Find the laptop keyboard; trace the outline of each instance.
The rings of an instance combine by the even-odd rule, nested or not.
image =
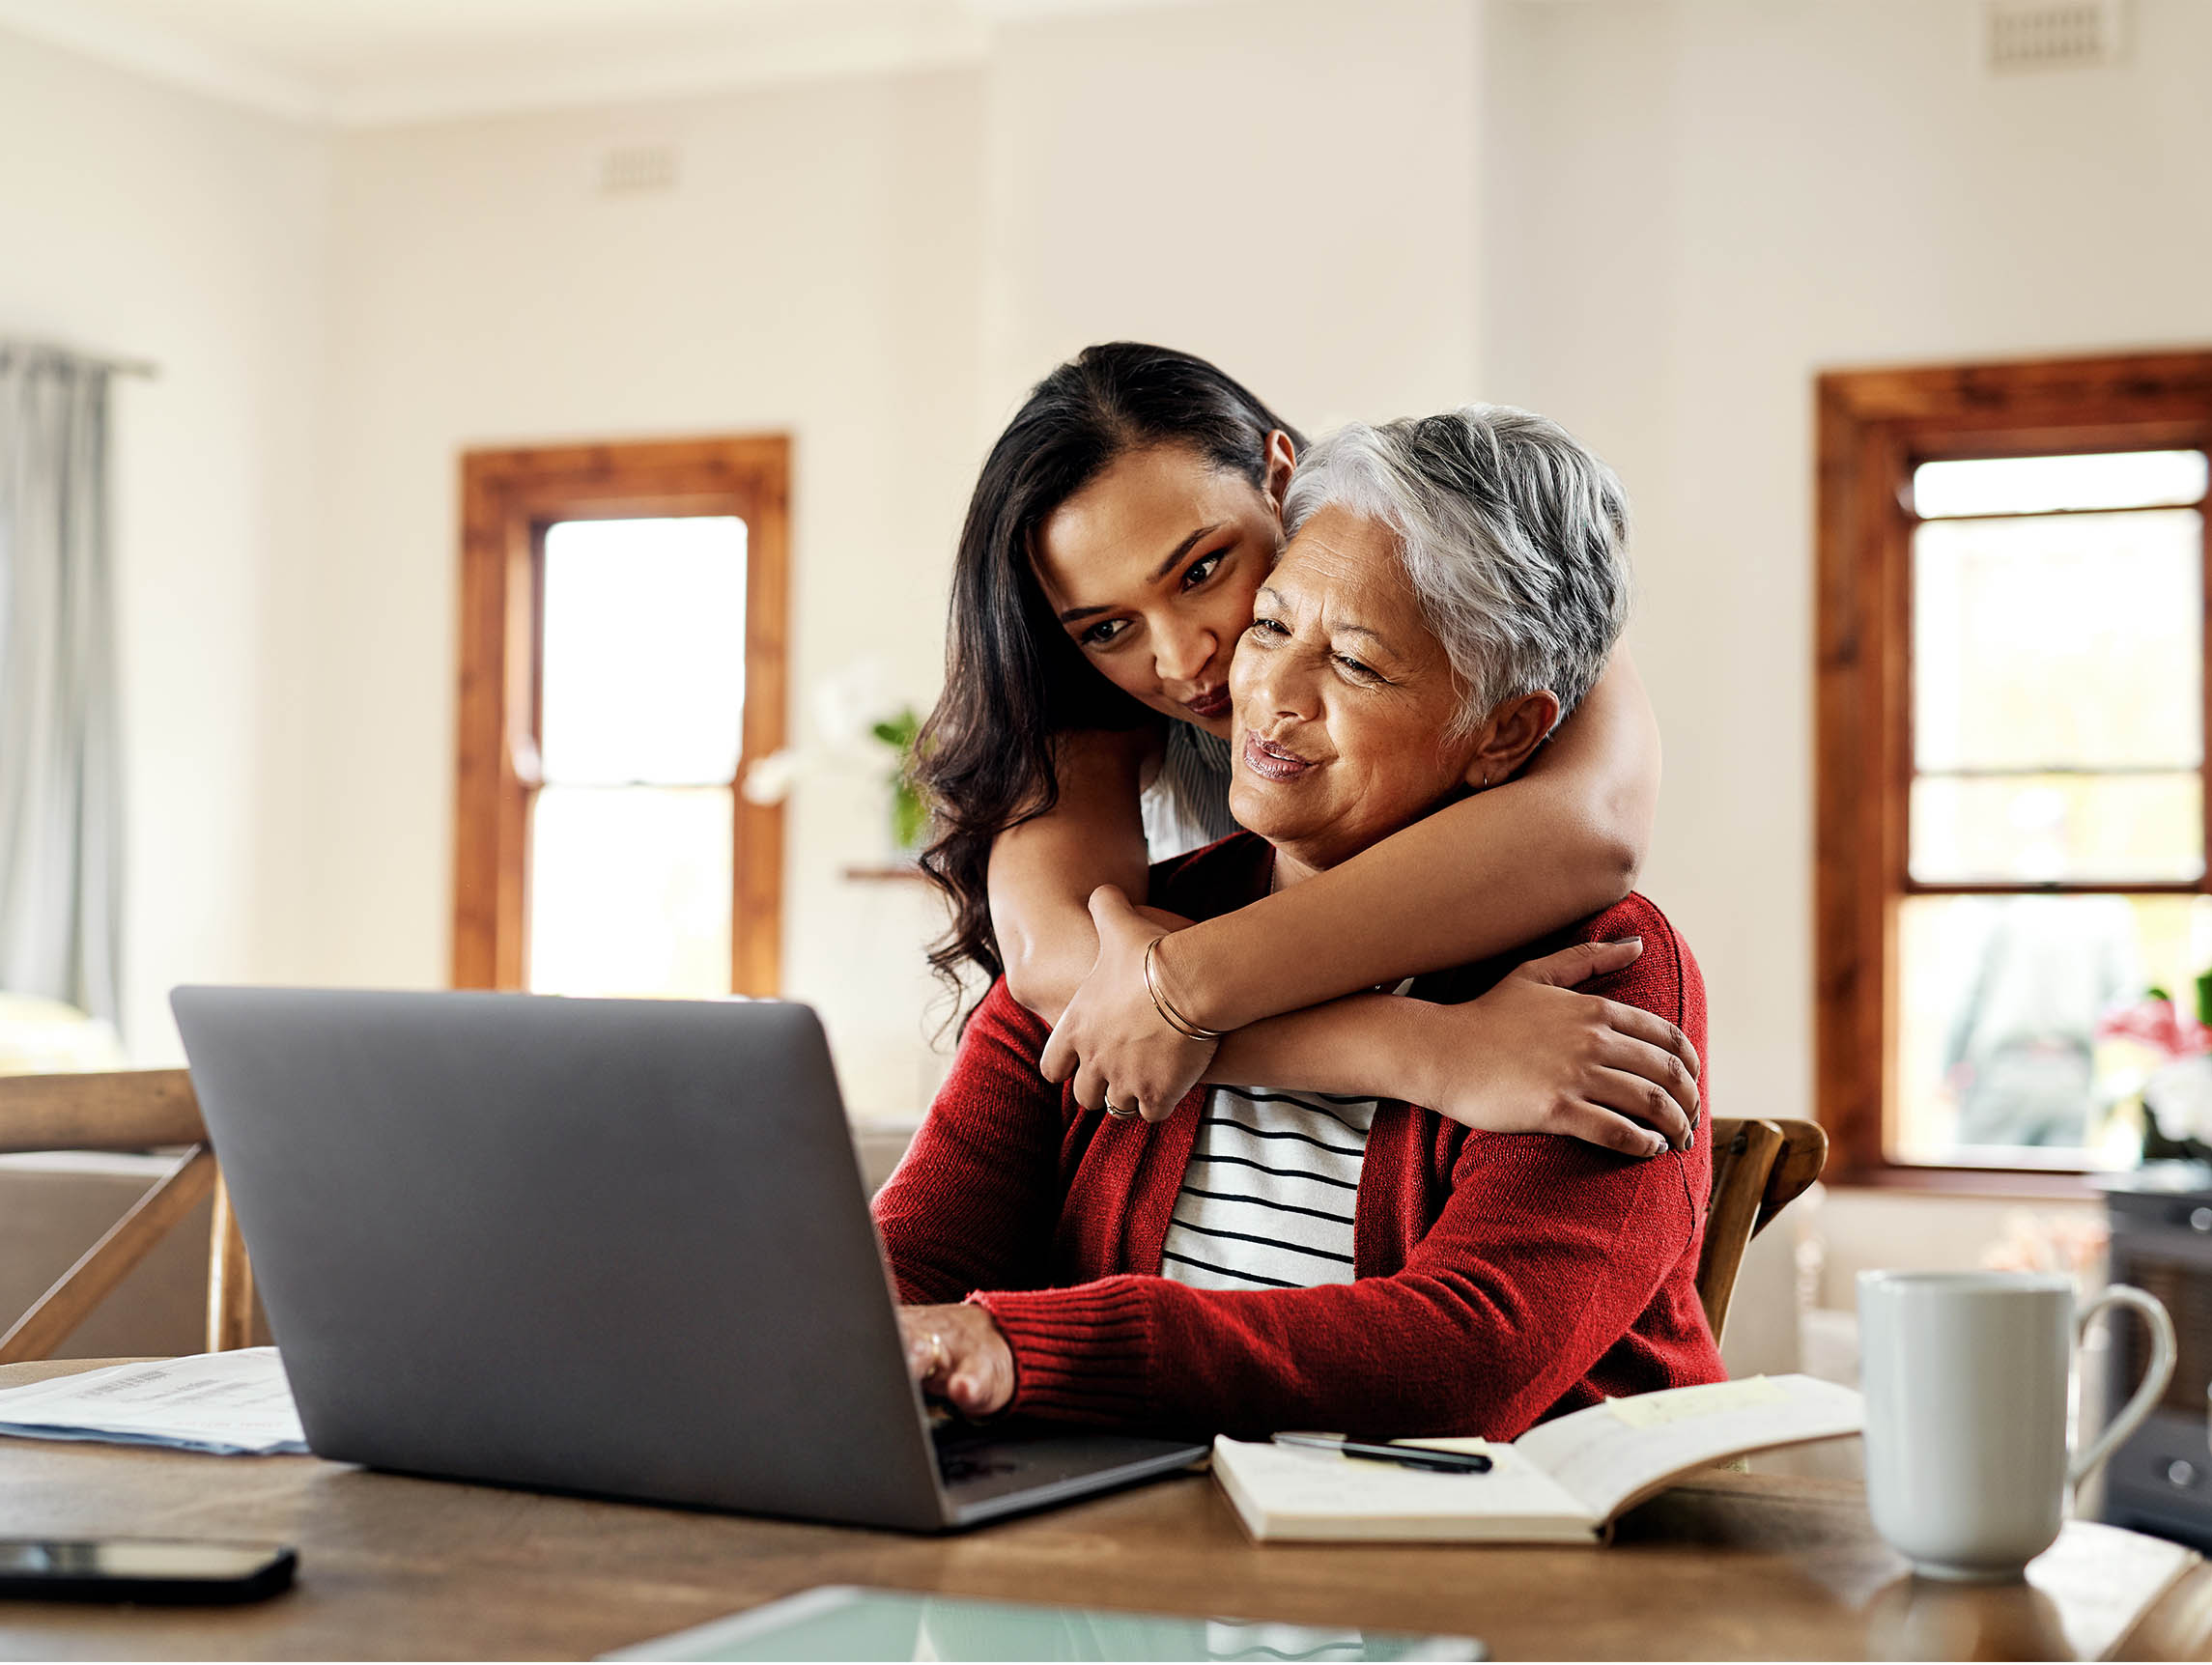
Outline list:
[[[1014,1472],[1018,1465],[1008,1460],[988,1458],[983,1456],[941,1453],[939,1461],[940,1478],[949,1484],[977,1480]]]
[[[995,1440],[955,1424],[943,1424],[931,1429],[940,1477],[948,1485],[1014,1472],[1018,1464],[1003,1454],[1003,1446],[994,1452]]]

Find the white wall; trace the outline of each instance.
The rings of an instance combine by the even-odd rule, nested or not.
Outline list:
[[[301,835],[303,579],[315,557],[330,147],[320,131],[236,111],[0,32],[0,332],[158,361],[159,379],[115,382],[114,453],[128,832],[124,1030],[140,1058],[153,1063],[176,1057],[165,992],[182,979],[287,977],[299,967],[308,921],[296,906],[307,854]]]
[[[2212,9],[2196,0],[2136,0],[2128,61],[2113,69],[1987,77],[1974,59],[1977,7],[1969,0],[1586,0],[1586,4],[1492,4],[1487,52],[1483,356],[1491,396],[1543,409],[1597,445],[1622,471],[1637,509],[1641,599],[1631,639],[1659,712],[1668,747],[1663,819],[1643,886],[1676,918],[1703,963],[1712,1001],[1713,1104],[1723,1114],[1808,1115],[1811,1098],[1812,377],[1822,368],[2202,343],[2212,335],[2212,221],[2204,212],[2203,158],[2212,153]]]
[[[1476,387],[1477,0],[1232,0],[1219,4],[1080,16],[1002,31],[991,53],[985,386],[996,424],[1041,373],[1088,343],[1120,337],[1165,342],[1215,359],[1291,421],[1317,430],[1345,417],[1422,412],[1471,397]]]
[[[763,90],[646,109],[518,117],[350,135],[340,142],[333,283],[334,364],[329,553],[320,604],[331,629],[316,705],[321,753],[318,917],[327,922],[319,975],[428,986],[446,980],[449,937],[458,454],[491,443],[780,431],[795,435],[792,689],[802,722],[812,683],[867,655],[882,656],[899,689],[926,700],[938,677],[947,555],[975,459],[980,94],[972,71]],[[871,781],[805,783],[787,818],[785,991],[823,1007],[856,1110],[910,1109],[925,1085],[921,941],[934,926],[918,889],[844,882],[844,863],[883,860],[888,833]],[[666,193],[610,198],[595,191],[604,148],[646,138],[680,148],[680,184]]]

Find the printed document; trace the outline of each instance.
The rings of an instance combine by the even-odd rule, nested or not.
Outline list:
[[[147,1445],[216,1454],[305,1453],[308,1450],[283,1368],[274,1347],[260,1347],[138,1364],[114,1366],[0,1391],[0,1435]]]

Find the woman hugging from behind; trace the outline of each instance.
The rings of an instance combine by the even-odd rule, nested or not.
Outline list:
[[[1705,1141],[1666,1149],[1530,1135],[1553,1087],[1492,1085],[1496,1128],[1442,1115],[1421,1094],[1361,1085],[1402,1061],[1387,1037],[1462,1019],[1516,988],[1559,1000],[1599,1006],[1591,1046],[1703,1041],[1704,993],[1694,959],[1658,909],[1633,894],[1561,929],[1543,928],[1389,994],[1361,993],[1237,1030],[1200,1066],[1225,1084],[1134,1110],[1046,1062],[1063,1044],[1000,976],[970,1017],[953,1068],[907,1156],[874,1202],[918,1380],[966,1415],[1016,1414],[1115,1426],[1250,1434],[1297,1425],[1383,1434],[1476,1433],[1509,1439],[1542,1418],[1612,1397],[1721,1378],[1694,1283],[1712,1168]],[[1167,945],[1319,889],[1382,850],[1457,819],[1461,839],[1511,829],[1465,813],[1504,795],[1597,682],[1627,613],[1626,507],[1612,471],[1551,422],[1501,407],[1472,407],[1431,418],[1340,431],[1305,459],[1284,495],[1290,543],[1260,577],[1227,676],[1231,811],[1247,830],[1143,873],[1159,920],[1098,905],[1098,978],[1133,960],[1139,989]],[[1154,982],[1143,1014],[1173,1031],[1199,1029]],[[1614,953],[1599,990],[1577,997],[1549,984]],[[1480,1061],[1512,1084],[1512,1058]]]
[[[1250,1080],[1248,1029],[1268,1019],[1267,1064],[1372,1096],[1421,1103],[1477,1131],[1559,1133],[1643,1157],[1686,1144],[1698,1110],[1697,1053],[1675,1026],[1574,988],[1633,962],[1635,945],[1595,942],[1525,967],[1484,998],[1456,1007],[1364,994],[1413,975],[1494,957],[1597,913],[1627,895],[1649,836],[1659,775],[1656,724],[1625,652],[1614,652],[1588,692],[1516,776],[1475,790],[1307,883],[1194,923],[1149,891],[1149,864],[1232,834],[1229,669],[1284,543],[1284,504],[1303,441],[1248,390],[1208,362],[1165,348],[1120,343],[1091,348],[1041,381],[992,448],[970,503],[954,575],[946,689],[922,734],[917,774],[931,801],[935,833],[922,863],[950,899],[954,927],[933,958],[941,973],[1004,976],[1012,999],[1058,1029],[1043,1066],[1088,1108],[1164,1117],[1196,1083]],[[1524,597],[1536,616],[1557,608],[1557,597]]]

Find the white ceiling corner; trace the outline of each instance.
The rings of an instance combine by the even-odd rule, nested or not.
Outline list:
[[[722,0],[722,16],[705,23],[675,17],[658,28],[640,23],[635,0],[622,26],[547,38],[526,33],[489,47],[472,42],[438,52],[420,52],[351,77],[334,97],[331,117],[345,127],[391,126],[494,113],[694,96],[733,87],[917,70],[981,59],[989,27],[967,0],[814,0],[803,9],[750,0]]]
[[[0,28],[159,82],[260,112],[305,123],[326,120],[330,114],[329,91],[311,78],[288,72],[247,52],[156,21],[76,0],[0,0]]]
[[[993,28],[1074,14],[1201,3],[1197,0],[0,0],[0,26],[163,83],[288,119],[370,127],[550,107],[687,96],[737,85],[910,70],[980,59]]]

